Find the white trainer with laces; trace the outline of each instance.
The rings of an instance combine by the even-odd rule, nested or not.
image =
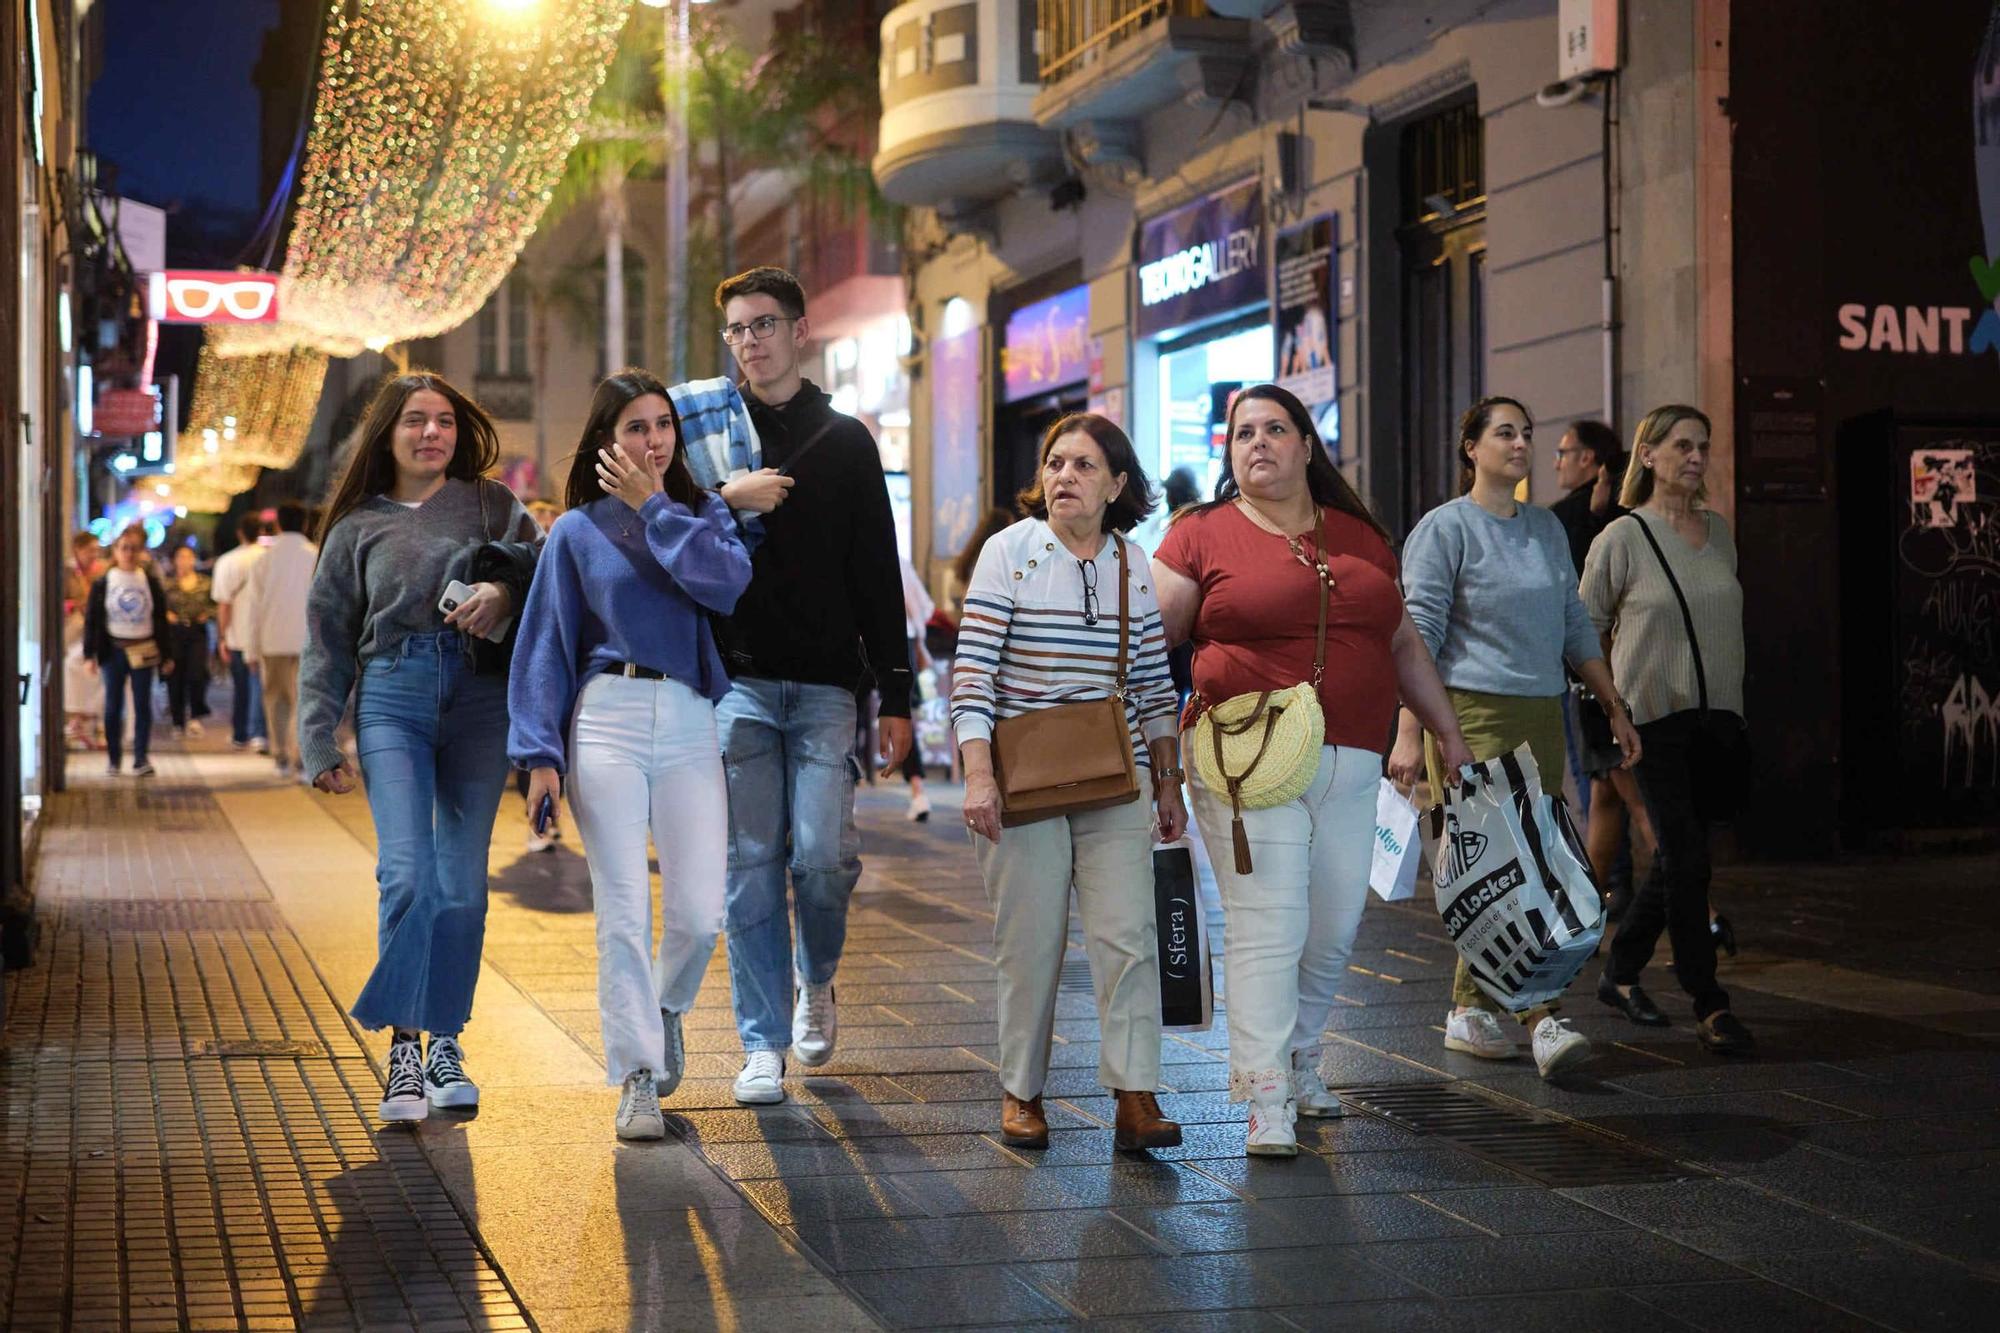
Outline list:
[[[1290,1079],[1292,1092],[1298,1115],[1315,1118],[1338,1118],[1344,1114],[1344,1107],[1338,1095],[1326,1087],[1318,1068],[1322,1052],[1317,1047],[1292,1051]]]
[[[682,1026],[682,1015],[663,1008],[661,1012],[664,1030],[664,1060],[656,1079],[659,1098],[665,1098],[674,1094],[682,1079],[685,1066],[685,1051]]]
[[[436,1109],[462,1109],[478,1106],[479,1088],[465,1073],[463,1066],[463,1052],[456,1037],[435,1035],[431,1038],[424,1070],[424,1087],[429,1104]]]
[[[1246,1155],[1255,1156],[1296,1157],[1298,1149],[1294,1127],[1298,1109],[1291,1095],[1291,1080],[1281,1071],[1271,1070],[1254,1077],[1247,1120]]]
[[[420,1036],[392,1040],[388,1060],[388,1078],[384,1097],[377,1112],[384,1121],[413,1121],[426,1119],[429,1109],[425,1087],[423,1050]]]
[[[665,1137],[665,1122],[658,1105],[659,1095],[653,1071],[641,1069],[628,1074],[623,1082],[615,1124],[618,1139],[630,1141],[654,1141]]]
[[[784,1064],[779,1053],[771,1051],[756,1051],[747,1053],[745,1065],[733,1083],[733,1097],[739,1104],[764,1105],[782,1103],[785,1098],[782,1082]]]
[[[833,982],[822,984],[800,983],[797,994],[792,1032],[792,1054],[801,1066],[816,1067],[826,1064],[833,1054],[837,1038],[837,1014]]]
[[[1592,1053],[1589,1041],[1565,1020],[1550,1016],[1545,1018],[1533,1029],[1532,1040],[1533,1054],[1541,1077],[1547,1079],[1588,1060]]]
[[[1447,1018],[1444,1042],[1446,1049],[1490,1060],[1506,1060],[1516,1058],[1519,1050],[1493,1014],[1483,1009],[1474,1008],[1450,1013]]]

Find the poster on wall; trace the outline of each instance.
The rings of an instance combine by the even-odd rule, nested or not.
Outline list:
[[[1322,432],[1336,459],[1340,455],[1337,433],[1328,434],[1324,422],[1338,397],[1335,351],[1336,308],[1333,298],[1337,232],[1336,219],[1330,215],[1279,233],[1275,239],[1276,315],[1274,322],[1276,382],[1299,397],[1322,425]]]
[[[954,558],[971,538],[980,514],[981,462],[981,402],[980,382],[982,330],[975,328],[948,338],[938,339],[931,344],[932,444],[933,559]]]
[[[1089,288],[1078,286],[1050,298],[1030,304],[1015,312],[1006,323],[1001,357],[1004,403],[1048,393],[1088,378],[1092,370],[1092,339],[1088,338]]]

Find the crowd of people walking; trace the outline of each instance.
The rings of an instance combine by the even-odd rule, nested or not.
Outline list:
[[[363,787],[379,837],[378,960],[351,1013],[391,1039],[382,1118],[407,1121],[479,1100],[461,1037],[473,1009],[486,914],[486,851],[511,768],[539,851],[572,819],[592,881],[603,1041],[619,1138],[656,1140],[687,1063],[682,1026],[722,935],[743,1062],[732,1092],[746,1106],[782,1102],[789,1071],[825,1067],[839,1044],[837,981],[859,861],[857,727],[875,697],[873,769],[911,779],[911,819],[930,815],[910,722],[916,670],[935,661],[945,687],[972,854],[994,909],[999,1134],[1016,1147],[1046,1146],[1045,1085],[1072,897],[1079,911],[1099,1023],[1099,1079],[1116,1100],[1115,1146],[1137,1151],[1181,1142],[1157,1100],[1163,1031],[1154,849],[1197,833],[1220,889],[1231,1099],[1246,1103],[1245,1152],[1295,1154],[1297,1118],[1342,1113],[1321,1072],[1324,1036],[1366,904],[1381,781],[1444,793],[1475,765],[1525,749],[1549,791],[1570,782],[1587,814],[1589,859],[1619,921],[1595,995],[1635,1024],[1668,1022],[1638,981],[1664,932],[1704,1046],[1741,1054],[1755,1044],[1716,979],[1716,951],[1735,942],[1708,904],[1710,826],[1735,814],[1744,759],[1742,606],[1728,524],[1704,503],[1709,423],[1695,407],[1666,405],[1647,415],[1627,452],[1609,426],[1573,422],[1555,453],[1565,496],[1548,509],[1525,501],[1536,428],[1526,404],[1498,396],[1471,405],[1458,430],[1463,489],[1397,543],[1338,469],[1305,404],[1275,384],[1234,394],[1213,495],[1171,477],[1166,532],[1150,555],[1133,538],[1161,495],[1116,421],[1080,412],[1051,425],[1016,512],[995,511],[955,562],[938,604],[900,553],[876,442],[800,371],[810,334],[804,290],[782,269],[758,268],[724,281],[715,300],[739,376],[672,386],[638,368],[602,380],[579,433],[561,506],[527,505],[492,478],[499,437],[479,404],[436,374],[399,374],[380,388],[323,514],[281,504],[273,534],[253,515],[209,571],[185,544],[155,573],[139,529],[119,535],[107,569],[80,537],[68,577],[74,673],[103,688],[104,745],[119,768],[130,692],[134,772],[150,773],[151,685],[165,676],[175,728],[199,736],[212,654],[232,678],[231,746],[268,751],[276,771],[338,796]],[[1516,1021],[1544,1078],[1587,1062],[1591,1045],[1553,1002],[1513,1014],[1460,965],[1441,1030],[1445,1050],[1481,1059],[1517,1058]],[[648,845],[659,853],[661,920],[655,921]]]

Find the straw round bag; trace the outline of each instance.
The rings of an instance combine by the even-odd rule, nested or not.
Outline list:
[[[1312,678],[1289,688],[1237,695],[1205,708],[1195,726],[1192,759],[1201,783],[1211,791],[1226,794],[1231,803],[1234,860],[1238,874],[1251,874],[1252,862],[1241,811],[1279,806],[1303,796],[1316,777],[1325,733],[1324,714],[1317,694],[1324,670],[1326,623],[1332,579],[1324,554],[1324,517],[1316,523],[1316,551],[1308,562],[1298,539],[1289,539],[1295,556],[1315,571],[1318,584],[1318,622]]]

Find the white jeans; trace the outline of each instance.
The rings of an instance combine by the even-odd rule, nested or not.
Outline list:
[[[1343,977],[1367,896],[1381,755],[1365,749],[1324,746],[1318,773],[1304,797],[1286,804],[1242,813],[1254,865],[1249,877],[1235,874],[1229,800],[1193,780],[1194,814],[1210,855],[1225,913],[1224,964],[1231,1067],[1230,1100],[1246,1100],[1258,1076],[1289,1070],[1291,1052],[1318,1047]],[[1192,753],[1190,736],[1182,752]]]
[[[600,1016],[608,1082],[617,1086],[635,1069],[661,1070],[665,1039],[661,1008],[682,1014],[692,1006],[723,923],[729,812],[713,704],[684,684],[599,674],[584,687],[571,727],[568,797],[591,871],[596,922]],[[663,930],[655,950],[648,852],[648,833],[660,853]]]

